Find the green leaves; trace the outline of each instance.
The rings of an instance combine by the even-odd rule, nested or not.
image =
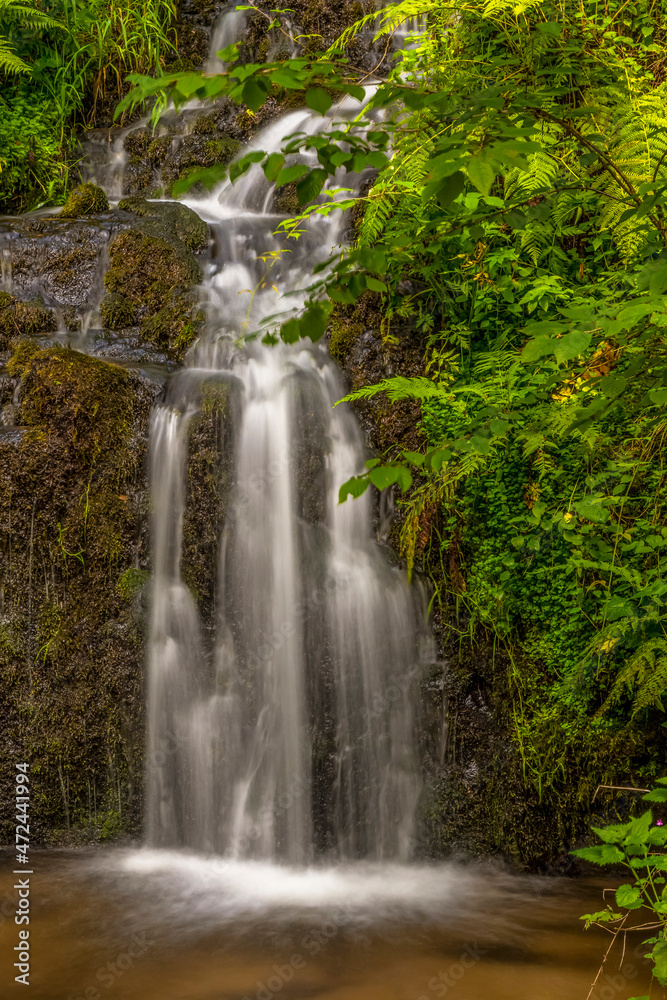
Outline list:
[[[397,483],[403,493],[410,487],[412,481],[412,477],[408,469],[403,466],[378,466],[368,471],[368,477],[371,483],[380,490],[385,489]]]
[[[339,503],[343,503],[350,496],[355,498],[363,494],[370,483],[381,491],[397,484],[403,493],[412,485],[412,477],[408,469],[403,466],[383,466],[376,460],[370,460],[367,464],[368,470],[363,476],[353,477],[345,482],[339,489]]]
[[[545,335],[540,336],[528,342],[522,351],[522,360],[527,363],[534,362],[545,356],[553,354],[557,362],[562,364],[574,359],[584,353],[590,345],[592,338],[592,333],[575,329],[571,332],[556,338]]]
[[[296,188],[299,205],[304,205],[316,199],[322,190],[328,177],[327,171],[322,169],[314,169],[299,181]]]
[[[326,331],[332,304],[326,301],[310,301],[302,315],[291,319],[282,325],[280,332],[282,340],[287,343],[294,343],[302,338],[308,338],[314,341],[320,340]]]
[[[289,184],[302,177],[308,172],[308,168],[303,164],[294,164],[294,165],[282,168],[276,176],[276,186],[279,187]]]
[[[353,477],[341,485],[339,491],[339,504],[344,503],[348,496],[355,498],[362,495],[368,487],[370,482],[366,476]]]
[[[591,847],[578,849],[571,852],[572,854],[585,860],[601,866],[620,863],[624,860],[625,856],[622,851],[615,846],[610,844],[604,844]]]
[[[626,883],[618,887],[615,894],[617,905],[629,910],[639,909],[642,905],[642,898],[640,889],[635,886]]]
[[[478,190],[484,195],[489,195],[495,179],[495,171],[488,159],[482,156],[478,156],[470,159],[467,164],[466,168],[469,178]]]
[[[313,110],[318,112],[322,115],[326,114],[332,106],[332,100],[328,93],[320,87],[315,87],[307,90],[305,99],[308,106]]]

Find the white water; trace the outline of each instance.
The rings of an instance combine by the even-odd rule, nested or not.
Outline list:
[[[282,307],[281,292],[297,293],[287,304],[297,308],[316,261],[325,260],[344,232],[341,213],[316,218],[306,234],[270,267],[260,257],[282,246],[274,233],[280,218],[270,212],[274,191],[256,166],[234,185],[224,182],[209,198],[187,202],[213,225],[216,254],[203,286],[209,305],[209,329],[191,355],[190,367],[172,379],[165,404],[155,412],[152,435],[153,538],[155,573],[149,671],[148,843],[160,847],[187,847],[237,858],[262,858],[304,865],[317,857],[407,859],[411,852],[420,779],[415,747],[413,708],[423,626],[419,597],[371,541],[369,495],[338,506],[339,485],[364,467],[365,449],[357,424],[348,407],[332,408],[345,389],[323,345],[265,346],[258,342],[238,344],[239,336]],[[202,388],[213,383],[227,387],[229,401],[219,427],[231,450],[222,460],[231,481],[221,516],[214,623],[205,633],[196,604],[181,577],[181,527],[185,510],[189,425],[202,406]],[[315,132],[324,119],[299,110],[270,125],[254,143],[272,152],[294,131]]]
[[[224,50],[238,40],[245,28],[247,19],[244,11],[236,10],[234,3],[230,8],[224,11],[213,28],[209,50],[209,54],[204,67],[206,74],[214,74],[224,72],[226,65],[217,55],[218,51]]]

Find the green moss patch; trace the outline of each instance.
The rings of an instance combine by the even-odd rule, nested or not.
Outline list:
[[[124,315],[132,308],[136,319],[140,324],[142,337],[162,349],[168,349],[178,356],[197,334],[204,316],[197,308],[197,296],[194,290],[201,277],[199,266],[191,250],[180,240],[170,241],[135,230],[120,233],[109,249],[109,269],[105,277],[106,288],[111,295],[122,296]],[[120,306],[119,298],[115,298],[108,306],[109,323],[115,306],[117,313]]]
[[[0,292],[0,350],[6,350],[14,339],[23,336],[27,336],[43,332],[52,332],[57,330],[57,325],[53,312],[45,307],[41,300],[36,300],[25,302],[14,298],[6,292]]]
[[[33,795],[31,830],[35,842],[80,842],[99,838],[110,811],[119,815],[123,833],[138,831],[141,813],[143,704],[141,681],[144,627],[119,584],[128,572],[145,574],[146,551],[140,526],[145,515],[146,430],[154,395],[149,385],[133,373],[76,351],[52,348],[43,351],[26,341],[16,348],[8,366],[13,377],[20,376],[19,421],[27,430],[18,436],[0,438],[0,587],[3,597],[3,624],[0,639],[0,723],[18,758],[30,760]],[[10,790],[0,783],[3,816],[9,816]],[[10,835],[10,828],[0,824],[0,834]]]
[[[84,183],[73,190],[68,197],[60,213],[61,217],[74,218],[109,210],[108,200],[104,190],[91,183]]]

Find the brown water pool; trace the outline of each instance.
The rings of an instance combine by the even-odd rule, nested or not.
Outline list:
[[[586,1000],[609,938],[599,930],[584,932],[578,916],[600,906],[602,885],[551,878],[520,878],[493,867],[446,864],[430,867],[354,865],[349,867],[295,871],[264,863],[234,862],[173,853],[114,849],[91,852],[33,852],[31,876],[13,876],[14,855],[0,855],[0,997],[45,1000],[438,1000]],[[592,1000],[621,1000],[650,994],[650,972],[640,937],[628,937],[625,954],[614,953],[591,996]],[[29,928],[29,987],[14,981],[19,933]],[[19,878],[29,878],[30,926],[15,924]],[[665,993],[653,986],[650,1000],[663,1000]]]

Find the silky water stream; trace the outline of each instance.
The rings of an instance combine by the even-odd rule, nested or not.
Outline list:
[[[202,290],[209,323],[186,366],[172,374],[151,425],[154,578],[147,673],[146,840],[144,848],[33,854],[30,994],[39,1000],[269,1000],[274,997],[363,1000],[553,1000],[585,998],[603,947],[599,934],[582,935],[577,915],[597,906],[598,886],[508,876],[501,868],[414,862],[415,818],[421,791],[417,738],[420,674],[433,657],[423,598],[373,537],[369,496],[337,504],[339,484],[362,468],[366,455],[362,434],[348,406],[333,407],[346,389],[323,344],[266,345],[238,340],[285,304],[298,306],[313,269],[345,236],[341,214],[315,219],[303,237],[282,254],[272,187],[255,166],[234,185],[224,183],[208,197],[187,202],[211,225],[213,250]],[[624,959],[624,970],[596,1000],[645,993],[649,976],[641,948]],[[320,128],[321,118],[297,110],[267,127],[255,144],[276,151],[287,134]],[[0,893],[2,956],[11,956],[15,938],[12,858],[4,857]],[[206,501],[191,488],[190,468],[200,457],[202,434],[208,434]],[[4,958],[2,997],[21,993]],[[120,145],[112,154],[109,185],[119,185]],[[200,533],[210,541],[193,559],[193,541]]]

